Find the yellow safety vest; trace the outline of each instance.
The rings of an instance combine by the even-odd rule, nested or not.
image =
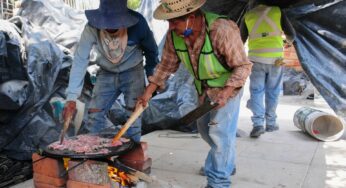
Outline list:
[[[192,75],[194,75],[195,80],[194,81],[198,93],[200,96],[203,92],[203,88],[202,85],[204,84],[210,87],[224,87],[226,82],[231,75],[231,71],[227,67],[220,63],[218,59],[214,53],[213,47],[209,37],[209,29],[211,25],[216,19],[221,18],[227,18],[222,16],[206,12],[205,17],[207,24],[207,30],[204,44],[202,48],[199,56],[198,67],[198,71],[199,72],[195,73],[192,65],[190,59],[189,53],[187,47],[183,38],[179,36],[173,31],[171,33],[175,50],[179,59],[185,66]]]
[[[247,27],[249,34],[249,39],[248,43],[249,51],[248,55],[250,60],[254,61],[258,60],[258,62],[264,61],[270,59],[275,59],[283,57],[283,46],[281,22],[281,11],[279,7],[273,6],[272,7],[263,5],[260,5],[245,14],[245,23]]]

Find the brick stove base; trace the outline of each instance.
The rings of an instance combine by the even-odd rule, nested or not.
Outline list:
[[[88,160],[80,164],[81,160],[69,160],[68,164],[69,168],[76,166],[75,168],[69,171],[67,175],[64,166],[64,162],[62,159],[50,158],[45,158],[37,154],[33,154],[33,158],[34,184],[35,188],[128,188],[130,186],[120,186],[120,184],[111,180],[108,174],[108,163],[94,160]],[[151,164],[151,158],[148,157],[146,153],[147,147],[146,143],[142,143],[133,150],[120,157],[116,158],[127,167],[129,167],[140,172],[150,172]],[[135,176],[135,180],[137,178],[136,185],[130,187],[132,188],[148,188],[148,183]]]

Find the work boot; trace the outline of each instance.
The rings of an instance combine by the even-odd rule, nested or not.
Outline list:
[[[265,131],[267,132],[271,132],[279,130],[279,127],[276,125],[272,126],[274,125],[266,125],[266,127]]]
[[[202,176],[205,176],[204,169],[204,167],[200,167],[202,168],[200,169],[198,174]],[[236,168],[234,167],[232,172],[231,175],[232,176],[234,176],[236,173]]]
[[[250,137],[254,138],[258,138],[260,135],[265,133],[264,127],[262,126],[255,126],[252,130],[250,134]]]

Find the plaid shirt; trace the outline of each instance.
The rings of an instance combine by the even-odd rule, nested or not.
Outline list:
[[[251,71],[252,64],[248,59],[245,52],[242,40],[241,39],[239,29],[236,24],[232,21],[224,19],[216,19],[211,26],[209,36],[214,49],[214,52],[218,59],[223,59],[224,61],[233,71],[225,85],[234,88],[233,92],[228,94],[230,98],[236,96],[244,84]],[[153,76],[149,77],[149,81],[159,86],[159,90],[165,88],[165,82],[171,74],[177,71],[180,62],[174,48],[172,38],[170,32],[172,31],[168,31],[165,45],[163,51],[161,63],[157,64],[156,70]],[[206,29],[202,29],[200,35],[196,40],[194,44],[190,44],[188,40],[185,40],[194,70],[197,72],[198,58],[206,36]],[[211,100],[215,101],[217,95],[222,88],[205,88],[208,96]],[[202,28],[206,28],[205,20],[203,18]]]

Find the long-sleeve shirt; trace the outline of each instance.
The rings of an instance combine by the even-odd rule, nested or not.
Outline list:
[[[210,39],[213,46],[214,52],[218,59],[224,61],[229,68],[233,70],[225,85],[234,88],[233,93],[230,93],[229,97],[235,96],[244,84],[251,71],[252,64],[247,58],[237,25],[232,21],[224,19],[218,19],[213,22],[210,28]],[[163,52],[161,62],[157,67],[153,76],[149,77],[150,82],[158,85],[159,89],[163,89],[165,86],[165,82],[168,78],[170,74],[174,73],[179,68],[179,59],[174,48],[171,35],[167,33],[166,41]],[[185,40],[190,56],[192,65],[196,73],[197,72],[198,60],[200,52],[205,40],[206,32],[206,23],[203,21],[200,34],[194,44],[190,44],[188,40]],[[224,88],[205,88],[207,90],[207,94],[214,102],[218,92]]]
[[[89,62],[90,51],[94,45],[97,55],[96,62],[102,69],[109,72],[118,73],[128,70],[143,62],[143,54],[146,60],[145,69],[147,76],[151,76],[153,73],[155,68],[159,61],[158,58],[158,49],[152,33],[144,17],[138,13],[134,13],[139,21],[133,26],[127,28],[128,40],[124,55],[119,63],[114,64],[108,60],[102,47],[102,44],[99,35],[99,30],[87,24],[84,29],[74,55],[73,63],[70,74],[69,84],[67,90],[67,100],[76,100],[80,96],[84,82],[84,78]]]

